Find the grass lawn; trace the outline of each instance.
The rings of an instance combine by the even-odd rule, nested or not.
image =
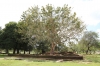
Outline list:
[[[48,62],[36,62],[32,61],[28,62],[30,61],[17,60],[0,60],[0,66],[100,66],[100,63],[92,63],[94,62],[89,63],[85,62],[87,63],[79,62],[74,62],[70,61],[62,62],[54,62],[50,61]]]
[[[2,58],[6,56],[0,55],[1,56],[3,56],[1,57],[0,58],[0,66],[100,66],[100,55],[85,55],[84,59],[85,58],[86,59],[79,61],[66,61],[62,62],[50,61],[43,60],[35,59],[31,58],[30,61],[28,58],[23,60],[19,60],[9,59],[3,59],[5,58]]]

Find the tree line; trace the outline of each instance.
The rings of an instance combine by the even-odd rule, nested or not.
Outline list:
[[[87,53],[92,50],[90,49],[97,48],[99,46],[99,43],[97,39],[98,38],[98,34],[94,32],[88,31],[83,35],[83,33],[86,28],[86,27],[83,21],[81,21],[81,19],[77,17],[75,11],[73,14],[71,11],[71,7],[67,6],[69,5],[65,5],[62,7],[53,7],[53,6],[49,4],[45,6],[43,6],[40,8],[37,6],[32,7],[25,11],[23,13],[21,16],[21,20],[20,18],[19,22],[10,22],[5,25],[5,28],[1,29],[0,27],[0,48],[6,50],[6,53],[9,53],[9,50],[13,50],[13,54],[17,53],[18,55],[21,49],[22,50],[23,50],[25,55],[25,51],[29,51],[29,55],[31,50],[32,50],[37,53],[43,53],[50,52],[50,54],[54,54],[55,51],[61,52],[64,51],[74,51],[72,52],[81,51],[86,51]],[[81,46],[83,47],[81,48],[80,48]],[[89,32],[89,36],[88,34]],[[96,46],[97,44],[98,46]],[[84,45],[84,48],[83,46]]]

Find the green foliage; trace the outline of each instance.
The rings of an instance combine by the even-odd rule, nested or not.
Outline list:
[[[38,43],[33,46],[35,47],[33,47],[35,52],[42,53],[43,54],[50,50],[49,46],[47,41],[41,41],[41,40],[37,42]]]
[[[77,44],[71,43],[70,42],[69,49],[68,50],[72,52],[78,52],[78,48]]]

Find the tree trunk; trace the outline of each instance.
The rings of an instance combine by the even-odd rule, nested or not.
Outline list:
[[[25,51],[24,49],[24,53],[25,55]]]
[[[16,54],[17,44],[15,44],[13,50],[13,54]]]
[[[43,48],[42,50],[42,54],[44,54],[46,52]]]
[[[88,50],[87,49],[86,54],[88,54]]]
[[[19,54],[19,47],[20,47],[18,43],[17,44],[17,54]]]
[[[13,52],[14,55],[16,51],[16,50],[14,47]]]
[[[94,49],[93,54],[95,54],[95,50]]]
[[[6,54],[9,54],[9,51],[6,47]]]
[[[53,55],[54,53],[55,48],[55,44],[53,42],[51,46],[51,50],[50,54]]]
[[[30,55],[30,51],[29,49],[29,53]]]
[[[91,51],[90,49],[90,53],[91,55]]]
[[[86,51],[86,55],[87,54],[89,53],[90,47],[88,47]]]
[[[19,48],[17,48],[17,54],[19,54]]]

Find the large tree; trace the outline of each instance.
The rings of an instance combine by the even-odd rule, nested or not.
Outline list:
[[[72,41],[76,41],[81,34],[82,31],[84,30],[85,26],[81,20],[77,17],[76,18],[76,13],[71,13],[71,7],[68,7],[68,5],[64,5],[63,7],[54,7],[51,5],[47,5],[44,7],[43,5],[40,10],[40,8],[37,7],[39,6],[32,7],[30,8],[22,14],[21,22],[22,22],[27,25],[27,30],[26,34],[29,39],[29,43],[32,44],[37,42],[41,40],[42,41],[48,40],[49,43],[47,44],[51,46],[51,53],[54,53],[55,47],[58,45],[56,44],[68,43]],[[33,41],[30,37],[35,38],[34,43]],[[22,31],[24,31],[23,29]]]
[[[91,31],[88,31],[84,32],[83,36],[80,41],[79,43],[82,50],[87,52],[85,53],[88,54],[90,50],[91,52],[92,50],[92,49],[97,47],[98,43],[98,34],[95,32]]]

